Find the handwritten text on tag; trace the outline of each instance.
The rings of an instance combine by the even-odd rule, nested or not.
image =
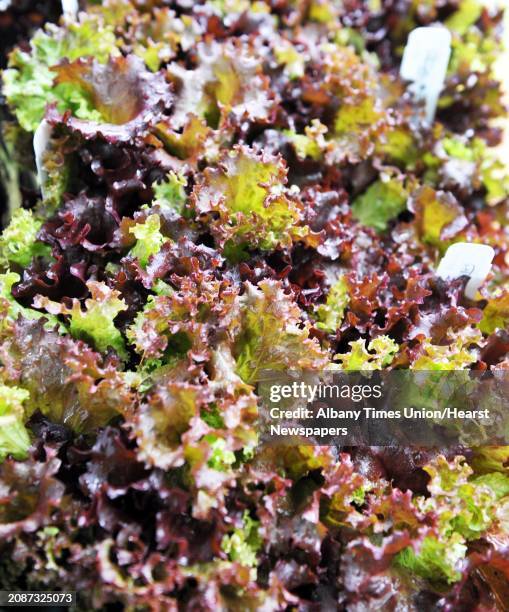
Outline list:
[[[426,118],[429,124],[433,122],[440,93],[443,87],[451,52],[451,34],[445,27],[422,27],[414,30],[409,35],[400,70],[400,74],[403,79],[411,82],[409,89],[416,100],[425,102]]]
[[[493,248],[487,245],[472,243],[455,243],[448,248],[437,269],[437,275],[444,279],[453,279],[462,276],[469,276],[470,278],[465,289],[465,295],[470,299],[474,299],[479,288],[484,281],[491,269],[491,264],[495,254]]]

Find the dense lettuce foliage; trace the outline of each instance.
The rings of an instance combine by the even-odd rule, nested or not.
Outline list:
[[[501,610],[506,608],[509,573],[509,447],[453,448],[266,446],[258,443],[257,421],[264,370],[304,369],[311,378],[322,370],[477,370],[495,376],[509,369],[509,170],[497,151],[502,133],[492,120],[506,113],[493,66],[501,51],[502,12],[479,0],[330,1],[326,0],[84,1],[79,17],[15,29],[19,43],[4,60],[0,174],[12,208],[0,244],[0,589],[77,590],[79,610],[355,610]],[[402,52],[410,30],[439,22],[452,32],[452,55],[434,124],[427,126],[398,75]],[[465,276],[447,283],[436,276],[437,264],[450,244],[467,241],[488,244],[496,251],[492,271],[473,301],[464,296]],[[49,131],[37,182],[31,138],[43,119]],[[10,24],[24,11],[14,2],[1,16]]]

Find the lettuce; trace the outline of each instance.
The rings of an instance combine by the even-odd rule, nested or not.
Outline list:
[[[5,126],[0,151],[4,231],[0,244],[0,577],[3,587],[80,591],[76,609],[203,610],[413,609],[420,607],[479,609],[505,603],[509,520],[509,449],[505,446],[465,449],[464,436],[443,448],[373,447],[310,444],[266,444],[260,432],[268,373],[315,382],[323,371],[420,370],[432,372],[403,387],[394,403],[426,408],[457,393],[439,372],[459,368],[468,393],[470,369],[481,373],[498,391],[480,402],[493,409],[509,363],[507,173],[500,155],[498,118],[506,114],[494,65],[501,52],[502,11],[474,1],[369,2],[207,0],[203,2],[81,1],[78,19],[59,18],[59,3],[10,2],[1,15],[8,46],[18,39],[4,72]],[[400,56],[412,28],[445,23],[452,33],[452,55],[434,123],[425,128],[399,74]],[[476,302],[464,298],[464,278],[444,282],[434,274],[440,253],[457,240],[489,244],[496,250],[489,282]],[[40,201],[34,180],[33,133],[43,117],[52,132],[44,154],[44,198]],[[505,436],[496,419],[490,430]]]
[[[321,349],[317,341],[309,337],[310,326],[300,324],[299,309],[289,296],[285,295],[280,285],[273,281],[264,281],[256,287],[248,284],[241,303],[242,311],[239,333],[236,338],[234,352],[238,374],[246,383],[254,384],[260,380],[263,370],[276,371],[285,371],[289,368],[318,369],[323,368],[327,363],[327,355]]]
[[[28,432],[24,424],[25,420],[23,404],[29,397],[29,392],[24,389],[16,387],[9,387],[0,383],[0,462],[4,460],[7,455],[10,455],[17,459],[23,459],[27,457],[27,452],[31,443]]]
[[[358,371],[367,370],[379,370],[390,365],[399,349],[398,344],[388,336],[382,335],[369,342],[366,349],[366,342],[362,339],[348,343],[351,348],[349,353],[335,355],[334,359],[340,364],[341,369],[346,370]]]
[[[431,537],[424,538],[418,554],[410,546],[397,555],[395,564],[413,574],[420,576],[434,583],[440,582],[453,583],[461,579],[461,568],[467,549],[459,533],[444,542]]]
[[[466,543],[478,538],[497,522],[497,512],[498,502],[509,494],[509,476],[496,472],[472,478],[473,470],[465,461],[463,457],[457,457],[452,461],[447,461],[444,456],[439,456],[424,468],[430,477],[428,488],[431,497],[417,499],[416,503],[422,511],[434,512],[438,518],[439,538],[431,537],[425,538],[417,553],[410,546],[398,554],[395,560],[396,564],[435,583],[445,582],[450,583],[458,581],[461,577],[462,564],[467,551]]]
[[[136,239],[136,243],[130,252],[131,256],[137,258],[143,267],[147,265],[151,256],[156,254],[168,239],[160,233],[160,217],[156,214],[151,214],[141,223],[136,223],[129,231]]]
[[[398,216],[405,209],[409,194],[401,180],[396,177],[385,176],[371,185],[366,192],[358,196],[352,203],[352,214],[359,222],[378,231],[383,231],[387,229],[389,222]]]
[[[256,567],[258,563],[257,557],[257,553],[261,547],[262,541],[259,532],[259,522],[250,517],[249,512],[245,511],[242,520],[242,526],[234,530],[232,534],[224,536],[221,543],[221,548],[229,557],[232,561],[236,561],[242,565]]]
[[[43,308],[48,312],[54,315],[64,314],[70,318],[69,330],[73,337],[82,339],[90,343],[100,351],[104,352],[111,348],[115,350],[124,359],[127,355],[122,334],[115,326],[114,319],[119,313],[127,309],[125,302],[119,298],[119,292],[111,289],[103,282],[89,281],[88,286],[91,296],[85,302],[85,310],[83,310],[79,301],[75,299],[70,308],[62,304],[50,300],[42,296],[37,296],[33,304],[38,308]]]
[[[479,328],[483,333],[490,334],[498,329],[506,329],[509,319],[509,290],[501,288],[489,298],[483,312],[483,317],[479,324]]]
[[[0,237],[0,261],[6,265],[14,263],[20,266],[28,266],[34,257],[41,256],[48,256],[51,248],[37,240],[37,235],[42,225],[42,221],[33,216],[31,211],[20,208],[14,211],[9,225],[5,228]]]
[[[28,320],[45,319],[45,326],[49,329],[57,327],[61,333],[65,331],[55,316],[39,312],[36,310],[22,306],[12,295],[12,287],[21,280],[20,276],[16,273],[10,271],[0,275],[0,304],[3,300],[3,306],[2,310],[3,318],[2,325],[7,325],[9,321],[15,320],[20,316]]]
[[[185,188],[187,185],[187,180],[183,175],[170,172],[164,180],[153,187],[154,193],[154,198],[153,202],[163,211],[167,209],[176,211],[180,214],[184,214],[184,210],[187,199]]]
[[[411,206],[416,216],[416,226],[418,234],[422,241],[437,248],[443,253],[464,228],[467,222],[463,209],[452,194],[448,192],[438,192],[428,186],[424,186],[412,196]]]
[[[348,286],[344,277],[340,277],[331,287],[328,293],[326,302],[317,307],[316,312],[318,321],[316,325],[318,328],[333,334],[340,326],[343,320],[345,310],[348,305],[349,299]]]
[[[31,48],[29,52],[16,48],[9,57],[9,68],[3,74],[4,92],[8,103],[14,111],[19,122],[24,129],[31,132],[35,131],[43,117],[47,105],[55,102],[62,111],[70,109],[80,118],[97,120],[100,116],[91,104],[91,100],[83,90],[65,85],[54,85],[56,74],[52,69],[65,59],[71,62],[79,58],[94,57],[100,62],[105,62],[110,55],[115,55],[119,53],[112,27],[101,23],[98,19],[87,17],[76,23],[69,23],[61,27],[47,26],[45,30],[39,30],[31,40]]]
[[[300,204],[291,197],[283,186],[286,181],[286,168],[279,158],[258,153],[246,147],[236,147],[233,151],[225,154],[217,168],[207,168],[204,174],[204,181],[195,187],[191,199],[201,220],[208,220],[211,230],[219,245],[224,247],[227,253],[241,252],[245,248],[260,248],[264,250],[271,250],[279,246],[290,246],[293,240],[297,240],[308,233],[307,228],[300,223],[301,219]]]

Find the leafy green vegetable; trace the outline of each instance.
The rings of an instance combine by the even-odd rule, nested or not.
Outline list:
[[[345,354],[337,354],[334,359],[341,364],[341,369],[346,370],[358,371],[367,370],[379,370],[390,365],[399,349],[398,344],[388,336],[382,335],[369,342],[366,351],[366,342],[362,339],[348,343],[352,350]]]
[[[95,281],[89,281],[88,286],[92,296],[85,301],[85,310],[83,310],[79,301],[75,299],[71,308],[38,295],[33,303],[39,308],[43,308],[54,315],[62,314],[70,316],[69,330],[73,336],[92,343],[98,350],[103,352],[112,347],[123,359],[127,355],[122,334],[115,326],[114,319],[119,313],[127,309],[125,302],[119,298],[119,292],[111,289],[104,283]]]
[[[184,208],[186,203],[187,197],[185,190],[187,183],[187,179],[182,175],[171,172],[167,175],[166,180],[154,185],[154,204],[159,206],[162,209],[168,209],[176,211],[180,214],[184,214]]]
[[[100,115],[93,107],[90,100],[83,91],[67,85],[54,85],[56,73],[51,70],[64,59],[71,61],[89,56],[94,57],[101,62],[105,62],[110,55],[119,54],[112,26],[104,25],[97,19],[88,17],[78,22],[70,23],[60,28],[48,25],[45,30],[39,30],[31,40],[31,51],[27,52],[17,48],[11,54],[9,60],[9,69],[3,73],[4,91],[8,103],[12,107],[21,126],[28,131],[35,131],[43,117],[46,106],[54,101],[60,110],[70,109],[76,116],[86,119],[100,119]]]
[[[298,51],[296,47],[289,42],[283,39],[279,45],[275,47],[274,54],[278,63],[284,66],[284,70],[288,75],[290,79],[296,79],[300,78],[304,75],[305,67],[305,57]]]
[[[286,182],[286,168],[279,158],[265,155],[260,155],[245,147],[239,147],[223,157],[219,168],[206,168],[204,182],[195,188],[192,196],[197,211],[203,215],[217,214],[219,219],[211,219],[211,228],[219,243],[234,246],[246,246],[268,250],[281,246],[289,246],[293,239],[304,237],[308,232],[307,228],[299,225],[301,215],[298,203],[289,197],[282,185]]]
[[[493,332],[497,329],[505,329],[509,322],[509,290],[502,288],[495,292],[495,293],[489,300],[483,312],[483,317],[479,324],[480,330],[484,333],[489,334]]]
[[[56,317],[38,311],[31,308],[24,307],[16,301],[11,292],[13,286],[21,280],[20,276],[17,273],[8,271],[4,274],[0,274],[0,303],[3,299],[5,306],[4,313],[3,325],[18,318],[20,315],[26,319],[33,320],[43,318],[47,320],[45,326],[49,329],[57,327],[60,332],[64,332],[65,330]]]
[[[17,459],[22,459],[26,458],[28,449],[30,445],[30,439],[24,424],[25,419],[24,414],[23,403],[29,398],[29,392],[24,389],[16,387],[10,387],[0,384],[0,462],[4,460],[7,455],[11,455]]]
[[[317,161],[321,156],[322,152],[320,147],[316,140],[309,136],[304,134],[298,134],[291,130],[284,130],[283,133],[292,143],[299,158],[304,159],[308,157]]]
[[[486,486],[493,492],[497,501],[505,497],[509,496],[509,476],[498,472],[494,472],[475,477],[472,481],[476,486]]]
[[[420,550],[416,554],[410,546],[396,556],[396,564],[433,582],[456,582],[461,576],[461,563],[467,551],[466,542],[477,539],[497,520],[496,516],[497,502],[509,494],[509,476],[499,473],[492,473],[472,478],[473,469],[459,456],[449,463],[443,456],[439,456],[424,468],[431,478],[428,487],[430,497],[417,499],[416,503],[420,510],[435,513],[437,517],[440,539],[431,536],[424,539]]]
[[[298,307],[282,290],[279,284],[273,281],[264,281],[256,288],[248,284],[242,302],[241,332],[237,337],[234,351],[237,364],[237,372],[246,383],[253,384],[259,381],[263,370],[283,371],[290,367],[319,369],[327,364],[327,357],[316,341],[309,338],[309,325],[302,325],[299,316],[300,312]]]
[[[316,312],[318,321],[316,325],[318,328],[331,333],[335,332],[342,323],[345,310],[349,302],[348,286],[344,277],[340,277],[331,287],[327,296],[326,302],[317,307]]]
[[[411,365],[412,369],[421,370],[454,370],[466,368],[477,361],[476,346],[482,342],[482,338],[478,331],[474,329],[468,329],[461,333],[457,334],[450,344],[444,345],[433,344],[428,340],[424,341],[421,346],[421,353]]]
[[[471,440],[504,441],[500,400],[508,367],[509,186],[498,121],[506,115],[496,64],[501,52],[502,12],[480,0],[255,1],[80,0],[80,16],[58,19],[59,3],[12,2],[2,14],[19,43],[9,57],[3,87],[6,110],[0,149],[4,234],[0,239],[0,540],[0,582],[4,585],[80,591],[77,609],[192,610],[410,609],[433,606],[476,610],[505,603],[509,522],[509,446],[466,449]],[[444,449],[398,446],[404,433],[396,423],[390,446],[352,446],[340,436],[330,445],[310,443],[266,444],[260,426],[275,372],[282,382],[305,381],[310,396],[322,375],[392,369],[403,382],[388,399],[391,408],[438,409],[470,395],[473,369],[493,392],[478,396],[477,407],[494,409],[486,432],[478,422],[447,425]],[[452,54],[434,122],[427,126],[399,73],[402,51],[413,28],[444,24],[452,33]],[[491,272],[477,301],[465,298],[463,279],[437,279],[437,261],[449,244],[459,241],[491,245],[495,251]],[[33,129],[51,127],[43,158],[45,179],[42,201],[34,190]],[[304,406],[280,386],[281,408]],[[421,430],[442,430],[435,412]]]
[[[14,211],[9,225],[5,228],[0,237],[0,261],[7,265],[13,263],[23,266],[27,266],[35,256],[48,256],[50,253],[50,247],[37,240],[37,234],[43,222],[33,216],[32,212],[21,208]]]
[[[451,535],[454,531],[466,538],[472,539],[489,525],[490,521],[488,510],[495,500],[488,489],[483,487],[477,487],[468,480],[473,471],[462,457],[456,457],[453,462],[448,462],[443,456],[439,456],[436,460],[424,467],[431,479],[427,487],[432,496],[427,500],[421,500],[421,506],[438,511],[440,530],[444,535]]]
[[[226,471],[235,463],[236,459],[235,455],[230,449],[229,451],[225,440],[221,438],[217,438],[214,436],[207,436],[207,441],[210,442],[212,451],[207,463],[209,467],[219,471]]]
[[[417,554],[411,547],[407,547],[396,556],[395,564],[412,573],[433,582],[442,582],[453,583],[460,579],[461,575],[460,568],[466,552],[467,548],[459,533],[444,542],[431,537],[425,537]]]
[[[159,252],[161,247],[168,239],[160,233],[160,217],[156,214],[152,214],[147,217],[143,223],[136,223],[129,231],[136,237],[136,245],[130,250],[130,255],[139,259],[141,265],[145,267],[148,263],[151,256]]]
[[[409,194],[402,181],[395,177],[386,176],[372,184],[365,193],[358,196],[352,204],[352,212],[354,217],[364,225],[371,227],[379,231],[383,231],[387,229],[389,222],[400,214],[405,209]]]
[[[449,238],[445,233],[449,227],[453,227],[454,234],[458,234],[462,230],[466,223],[463,210],[451,193],[447,192],[438,192],[428,186],[424,186],[412,196],[412,203],[416,216],[416,225],[419,236],[424,242],[433,246],[444,252],[452,241],[452,234]]]
[[[225,535],[221,543],[221,548],[229,557],[232,561],[236,561],[245,566],[254,567],[258,564],[257,553],[261,547],[262,541],[259,532],[259,522],[251,518],[248,511],[245,511],[242,520],[242,527],[236,528],[231,535]]]
[[[482,12],[482,4],[477,0],[462,0],[458,7],[458,10],[453,13],[445,22],[445,26],[461,35],[465,34],[480,17]]]

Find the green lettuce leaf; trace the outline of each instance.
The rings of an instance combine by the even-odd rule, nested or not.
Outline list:
[[[318,306],[316,310],[316,315],[318,320],[316,327],[325,331],[332,333],[336,331],[342,323],[345,311],[349,302],[349,297],[348,286],[343,275],[334,283],[330,289],[325,303]]]
[[[341,364],[341,369],[354,371],[371,370],[379,370],[390,365],[399,349],[399,345],[388,336],[382,335],[370,341],[366,349],[366,341],[362,339],[348,343],[352,350],[348,353],[335,355],[334,360]]]
[[[416,216],[415,220],[419,237],[424,242],[439,249],[442,254],[466,225],[467,221],[462,208],[450,192],[438,192],[428,186],[424,186],[412,196],[412,206]],[[446,231],[454,227],[452,235]]]
[[[160,230],[160,217],[156,214],[151,214],[141,223],[137,223],[128,231],[136,237],[136,243],[130,252],[131,256],[137,258],[143,267],[147,265],[151,256],[159,252],[163,244],[169,240],[167,237],[163,236]]]
[[[119,313],[127,309],[125,302],[119,298],[119,292],[111,289],[104,283],[90,280],[87,285],[91,293],[91,297],[85,300],[85,310],[82,310],[80,302],[74,298],[71,308],[42,296],[35,296],[34,305],[38,308],[42,308],[54,315],[64,314],[70,317],[69,329],[73,337],[89,342],[103,353],[111,346],[124,359],[127,355],[122,334],[115,326],[114,319]]]
[[[100,114],[94,109],[88,96],[81,90],[66,84],[54,85],[56,73],[51,69],[65,59],[69,61],[91,56],[104,63],[110,55],[118,55],[119,51],[117,47],[113,27],[104,24],[97,18],[88,17],[61,27],[48,24],[44,30],[38,30],[30,42],[31,48],[29,52],[17,48],[10,54],[8,68],[3,74],[3,88],[7,101],[24,130],[33,132],[42,120],[47,104],[55,102],[60,111],[70,109],[77,117],[95,120],[100,119]]]
[[[483,317],[479,324],[479,329],[486,334],[491,334],[497,329],[506,329],[509,322],[509,290],[501,288],[488,300],[483,312]]]
[[[386,230],[390,221],[398,216],[406,207],[409,193],[402,180],[396,177],[387,177],[377,181],[370,186],[367,191],[356,197],[352,204],[352,211],[354,218],[363,224],[378,231],[382,231]]]
[[[478,0],[462,0],[458,5],[458,9],[444,22],[447,28],[462,35],[468,32],[469,28],[471,28],[480,17],[482,12],[483,6]]]
[[[328,362],[327,356],[316,340],[309,337],[310,325],[301,323],[299,307],[283,291],[279,282],[273,281],[263,281],[256,287],[248,283],[245,294],[241,297],[241,330],[236,339],[234,353],[237,365],[237,372],[246,383],[253,384],[259,381],[263,370],[283,371],[289,368],[298,368],[315,370],[323,368]]]
[[[497,510],[500,500],[507,499],[509,492],[509,476],[496,472],[474,477],[472,469],[461,456],[457,456],[451,461],[440,455],[423,468],[431,478],[428,485],[429,497],[418,497],[413,501],[421,511],[431,513],[437,518],[438,537],[430,536],[425,538],[418,552],[410,546],[398,554],[395,560],[396,565],[429,580],[433,583],[453,583],[460,579],[462,561],[466,555],[468,541],[477,540],[497,523]]]
[[[396,566],[403,568],[412,574],[423,577],[433,583],[438,583],[442,582],[453,583],[459,580],[461,576],[460,565],[464,558],[467,548],[460,535],[456,534],[448,540],[442,541],[432,537],[425,537],[417,554],[412,547],[408,547],[396,555],[395,562]]]
[[[466,328],[454,335],[449,344],[439,345],[432,344],[429,338],[421,343],[418,356],[411,365],[411,369],[422,370],[457,370],[464,369],[477,361],[478,355],[476,351],[477,347],[482,341],[482,336],[476,328]]]
[[[7,455],[11,455],[16,459],[22,459],[26,458],[28,449],[30,445],[30,440],[28,432],[24,424],[25,419],[24,414],[23,404],[29,397],[29,392],[24,389],[16,387],[10,387],[0,383],[0,462],[4,460]]]
[[[187,185],[187,179],[183,175],[172,172],[171,171],[163,182],[153,185],[154,195],[153,204],[157,206],[163,211],[166,209],[173,210],[183,216],[187,197],[185,189]]]
[[[258,563],[257,554],[262,545],[262,540],[259,534],[259,522],[251,518],[248,511],[245,511],[242,520],[242,526],[235,528],[232,534],[224,536],[221,543],[221,548],[228,556],[232,561],[236,561],[242,565],[252,567],[256,567]]]
[[[42,221],[34,217],[31,211],[20,208],[14,211],[10,223],[1,234],[0,239],[0,263],[6,265],[13,263],[23,266],[28,266],[34,257],[39,256],[48,256],[50,253],[50,247],[37,240],[37,234],[42,225]]]
[[[223,156],[218,168],[209,167],[204,172],[205,180],[193,190],[192,199],[201,220],[210,219],[211,230],[219,244],[225,245],[231,254],[235,247],[247,247],[271,250],[279,246],[291,246],[292,240],[304,237],[309,233],[307,227],[299,226],[301,215],[301,207],[297,201],[289,196],[284,187],[287,173],[286,167],[280,158],[258,153],[246,147],[238,147]]]

